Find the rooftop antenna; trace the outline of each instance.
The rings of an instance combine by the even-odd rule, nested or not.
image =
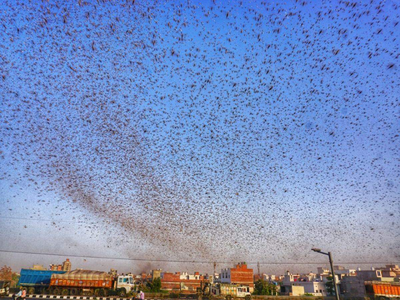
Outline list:
[[[212,275],[215,275],[216,271],[216,262],[213,263],[214,269],[214,274]]]
[[[260,264],[261,263],[257,262],[258,274],[260,277]]]

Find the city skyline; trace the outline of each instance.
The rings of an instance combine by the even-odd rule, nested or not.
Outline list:
[[[399,71],[400,9],[396,0],[351,4],[340,1],[305,2],[255,1],[142,1],[76,1],[61,3],[54,1],[1,1],[0,6],[2,13],[0,98],[0,229],[1,250],[9,251],[82,256],[80,264],[109,270],[112,261],[83,260],[85,256],[182,261],[171,266],[180,269],[193,267],[186,261],[253,262],[292,262],[300,270],[313,268],[312,262],[326,259],[310,251],[314,246],[331,252],[337,262],[398,262],[400,257],[400,184],[400,141]],[[49,262],[51,257],[0,252],[0,264],[20,266],[34,260]],[[135,261],[115,261],[118,270],[136,268]]]
[[[302,272],[293,272],[293,266],[300,264],[281,263],[249,262],[194,262],[192,268],[182,270],[180,269],[163,269],[158,266],[165,264],[167,262],[150,262],[137,262],[137,265],[144,265],[146,266],[138,269],[143,271],[136,272],[132,270],[119,272],[119,270],[114,268],[106,269],[98,269],[98,271],[108,272],[114,270],[120,274],[134,274],[139,275],[144,273],[151,275],[153,270],[159,271],[162,273],[195,274],[201,269],[207,270],[209,271],[198,273],[201,275],[214,275],[214,270],[209,270],[215,267],[215,274],[219,274],[230,268],[244,263],[252,270],[254,276],[261,275],[267,275],[282,276],[289,272],[292,274],[320,274],[319,269],[330,271],[329,263],[320,262],[311,262],[308,264],[312,265],[313,270]],[[61,260],[56,262],[53,260],[48,264],[37,262],[33,263],[29,266],[23,266],[20,269],[53,270],[66,271],[62,269],[66,260],[69,264],[68,271],[83,269],[83,267],[88,260],[92,259],[96,259],[100,260],[105,258],[82,258],[83,265],[75,265],[75,261],[76,257],[71,258],[67,258],[63,261]],[[391,266],[397,265],[397,263],[378,262],[370,265],[366,263],[359,264],[356,268],[356,263],[346,264],[334,264],[334,268],[338,270],[377,270]],[[267,273],[268,266],[277,265],[292,266],[282,273]],[[201,265],[206,265],[208,268],[195,268]],[[19,269],[13,269],[13,272],[19,273]],[[168,263],[182,263],[169,261]],[[129,259],[118,258],[126,261]],[[116,260],[111,258],[106,258],[110,260]],[[359,266],[370,266],[365,268]],[[349,265],[354,267],[348,267]]]

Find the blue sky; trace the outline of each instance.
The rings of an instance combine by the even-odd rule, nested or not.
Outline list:
[[[34,252],[152,259],[307,263],[321,260],[308,250],[313,246],[332,251],[339,262],[398,262],[399,230],[399,85],[398,81],[399,37],[399,8],[395,1],[363,2],[353,6],[334,1],[323,1],[317,4],[301,2],[191,2],[137,1],[133,4],[85,2],[56,3],[2,1],[1,68],[1,166],[0,199],[5,208],[1,214],[2,238],[10,241],[6,250],[26,250]],[[0,261],[19,268],[30,264],[33,259],[47,263],[52,258],[1,253]],[[141,269],[144,265],[102,261],[102,269],[118,264],[120,270]],[[188,264],[170,264],[166,268],[193,268]],[[314,266],[292,265],[293,269],[309,271]],[[269,267],[270,271],[283,272],[287,267]],[[85,267],[96,268],[98,264],[86,260]]]

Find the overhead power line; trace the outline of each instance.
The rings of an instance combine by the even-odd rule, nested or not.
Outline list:
[[[235,260],[229,261],[200,261],[165,259],[134,258],[122,257],[117,257],[95,256],[90,255],[84,256],[85,255],[65,254],[61,254],[47,253],[27,251],[18,251],[6,250],[0,249],[0,252],[7,253],[11,253],[32,255],[55,256],[72,257],[88,259],[101,259],[116,260],[133,261],[154,262],[177,263],[182,263],[205,264],[212,264],[216,263],[221,264],[231,264],[236,262]],[[309,265],[311,264],[316,265],[324,265],[328,262],[259,262],[260,266],[261,265]],[[334,262],[337,264],[366,265],[364,264],[396,264],[399,262],[388,262],[366,261],[360,261],[358,262]],[[257,265],[258,262],[247,262],[247,264],[252,265]]]
[[[61,219],[46,219],[36,218],[16,217],[4,216],[0,216],[0,219],[15,220],[37,221],[45,222],[60,223],[84,223],[85,221],[86,220],[78,219],[73,220]]]

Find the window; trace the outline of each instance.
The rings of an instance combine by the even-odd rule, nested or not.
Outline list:
[[[122,283],[122,278],[119,278],[118,282],[121,283]]]

